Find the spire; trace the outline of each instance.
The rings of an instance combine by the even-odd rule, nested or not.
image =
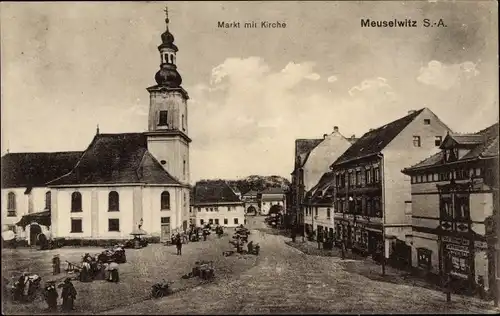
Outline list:
[[[169,30],[168,26],[169,22],[168,11],[168,6],[165,6],[164,13],[165,11],[166,17],[165,21],[166,23],[166,28],[167,32]]]

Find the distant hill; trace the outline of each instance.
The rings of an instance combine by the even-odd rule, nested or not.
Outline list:
[[[284,190],[288,190],[290,187],[290,181],[283,177],[274,175],[270,176],[251,175],[243,179],[235,180],[227,180],[228,183],[234,188],[238,189],[242,195],[246,193],[251,190],[257,191],[262,191],[269,188],[281,188]]]

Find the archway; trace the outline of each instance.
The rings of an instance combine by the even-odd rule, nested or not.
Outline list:
[[[42,230],[39,224],[35,223],[32,223],[30,226],[30,245],[33,246],[37,245],[38,244],[37,239],[38,235],[42,233]]]
[[[247,209],[247,215],[256,215],[257,213],[257,211],[255,207],[253,206],[249,206]]]

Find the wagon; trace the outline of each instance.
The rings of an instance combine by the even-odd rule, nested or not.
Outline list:
[[[41,277],[36,274],[28,274],[28,279],[29,285],[27,295],[23,295],[23,299],[31,302],[35,300],[39,297],[41,297]],[[15,296],[16,287],[19,283],[19,278],[21,274],[19,273],[11,277],[10,288],[10,293],[14,299]]]
[[[98,256],[98,261],[100,261],[104,263],[109,263],[113,262],[120,263],[124,263],[126,262],[126,258],[125,251],[123,248],[115,248],[113,249],[109,249],[104,251],[100,254]]]

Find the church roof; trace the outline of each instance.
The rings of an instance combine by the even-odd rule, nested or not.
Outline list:
[[[207,203],[213,203],[236,202],[241,202],[241,200],[238,196],[232,189],[226,181],[222,180],[204,180],[202,181],[198,181],[194,186],[192,195],[193,195],[194,204]]]
[[[49,185],[107,184],[139,183],[158,184],[181,184],[165,170],[164,170],[160,163],[148,152],[146,136],[142,133],[125,133],[121,134],[97,134],[87,149],[76,164],[73,170],[65,175],[50,182]]]
[[[6,188],[25,187],[29,188],[34,187],[45,187],[46,183],[59,177],[71,171],[81,156],[83,152],[79,151],[70,151],[66,152],[13,153],[8,153],[1,158],[2,188]]]
[[[367,156],[373,155],[379,153],[398,135],[419,115],[423,112],[424,109],[420,109],[399,119],[366,133],[359,139],[355,142],[336,160],[332,166],[347,162],[348,161]]]

